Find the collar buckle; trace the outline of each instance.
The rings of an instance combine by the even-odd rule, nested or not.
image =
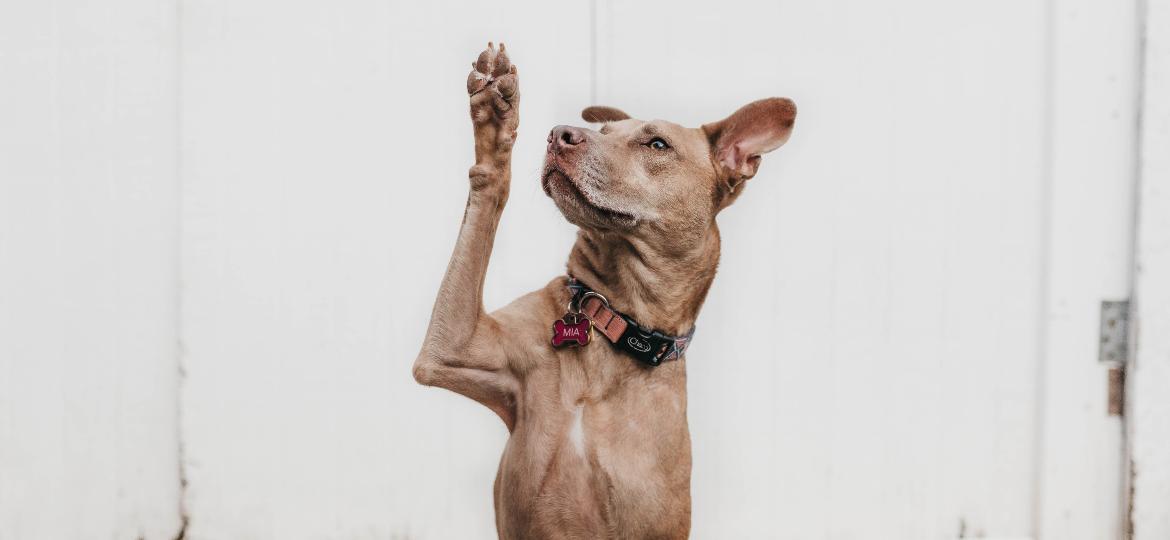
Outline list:
[[[656,330],[648,330],[641,327],[626,315],[622,314],[627,323],[627,328],[618,341],[617,345],[643,363],[652,366],[658,366],[672,354],[675,339]]]

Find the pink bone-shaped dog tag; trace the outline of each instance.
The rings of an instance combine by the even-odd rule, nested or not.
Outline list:
[[[579,313],[568,313],[559,320],[554,321],[553,328],[552,345],[556,347],[569,346],[583,346],[589,343],[591,333],[592,323],[589,318]]]

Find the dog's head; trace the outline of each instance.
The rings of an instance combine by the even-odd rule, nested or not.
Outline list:
[[[688,128],[663,120],[641,121],[610,107],[589,107],[581,113],[585,121],[604,124],[597,130],[559,125],[550,132],[541,185],[569,221],[585,229],[610,231],[664,241],[684,241],[710,228],[717,213],[732,203],[743,192],[744,182],[756,174],[763,154],[776,149],[786,142],[792,130],[796,113],[795,103],[786,98],[770,98],[748,104],[725,119],[696,128]]]

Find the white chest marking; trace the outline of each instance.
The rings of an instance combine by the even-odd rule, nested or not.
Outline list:
[[[578,405],[573,412],[573,417],[569,432],[569,437],[570,441],[577,452],[581,456],[585,456],[585,436],[583,426],[583,405]]]

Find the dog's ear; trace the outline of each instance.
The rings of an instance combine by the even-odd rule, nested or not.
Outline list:
[[[583,119],[587,122],[594,123],[601,123],[624,120],[631,118],[628,114],[616,108],[604,106],[591,106],[584,109],[581,114]]]
[[[742,182],[754,176],[758,169],[762,154],[775,150],[787,141],[793,128],[796,111],[795,103],[787,98],[768,98],[745,105],[730,116],[720,121],[703,125],[702,129],[708,137],[714,162],[720,170],[720,174],[730,195],[735,193]]]

